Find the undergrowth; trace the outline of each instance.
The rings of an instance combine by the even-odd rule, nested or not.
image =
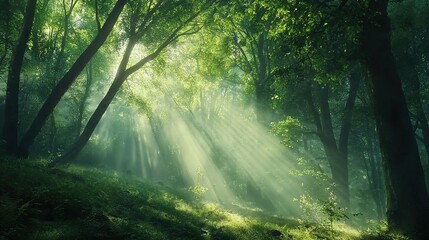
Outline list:
[[[149,184],[132,177],[119,174],[115,172],[73,165],[63,168],[47,168],[48,162],[41,160],[19,160],[2,157],[0,161],[0,240],[15,239],[65,240],[70,239],[402,239],[379,232],[366,232],[356,233],[355,229],[346,232],[347,227],[334,228],[335,233],[331,234],[331,229],[323,228],[316,224],[302,223],[260,213],[249,215],[239,209],[222,209],[217,204],[196,202],[200,199],[189,198],[165,186]]]

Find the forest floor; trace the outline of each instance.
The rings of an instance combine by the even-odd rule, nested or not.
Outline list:
[[[43,160],[19,160],[0,158],[0,240],[17,239],[65,240],[70,239],[233,239],[407,239],[397,235],[389,235],[378,230],[363,230],[343,224],[336,224],[332,227],[325,224],[303,222],[298,220],[284,219],[259,212],[243,211],[239,209],[224,209],[215,204],[202,202],[160,184],[146,183],[136,178],[109,171],[73,165],[63,168],[47,168],[48,162]]]

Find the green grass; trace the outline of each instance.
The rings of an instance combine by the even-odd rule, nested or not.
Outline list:
[[[66,239],[401,239],[386,234],[369,232],[362,233],[351,227],[336,225],[334,232],[318,224],[306,224],[273,216],[265,215],[261,212],[255,214],[241,208],[225,210],[212,203],[197,202],[192,197],[164,186],[145,183],[137,179],[109,171],[73,165],[66,168],[49,169],[45,160],[20,160],[0,158],[0,240],[9,239],[38,239],[43,240]]]

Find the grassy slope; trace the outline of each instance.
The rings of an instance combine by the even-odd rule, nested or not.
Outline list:
[[[295,224],[289,220],[260,215],[251,217],[243,212],[241,215],[228,210],[224,210],[213,204],[186,200],[185,195],[173,194],[171,189],[161,186],[154,186],[116,173],[81,167],[73,165],[63,169],[48,169],[43,161],[20,161],[0,158],[0,239],[105,239],[326,239],[330,238],[341,239],[356,239],[363,238],[355,231],[337,231],[332,235],[328,229],[316,226]],[[391,239],[387,237],[367,236],[366,239]],[[282,237],[274,236],[282,232]]]

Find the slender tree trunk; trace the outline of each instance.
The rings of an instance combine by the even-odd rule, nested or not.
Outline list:
[[[379,220],[382,220],[384,216],[384,212],[386,208],[385,200],[386,200],[382,176],[383,176],[383,172],[382,172],[380,160],[374,149],[375,145],[373,138],[375,138],[374,134],[370,134],[368,137],[369,153],[368,152],[369,158],[369,166],[372,178],[371,186],[373,197],[376,205],[376,209],[377,215]]]
[[[77,124],[76,135],[76,139],[78,138],[80,134],[83,127],[83,121],[86,105],[86,103],[90,95],[90,91],[93,81],[93,66],[92,61],[90,61],[88,66],[87,67],[87,76],[86,80],[85,91],[79,104],[79,109],[77,121],[76,126]]]
[[[19,91],[20,75],[23,62],[24,56],[32,29],[36,8],[37,0],[28,0],[25,13],[23,27],[12,57],[9,67],[5,104],[5,118],[3,130],[4,138],[6,145],[6,152],[10,154],[14,153],[17,147],[18,135],[19,101]]]
[[[350,80],[350,84],[348,97],[344,108],[342,120],[341,125],[340,134],[338,142],[338,163],[339,167],[338,180],[342,185],[340,187],[340,198],[343,202],[343,206],[349,208],[350,206],[349,179],[348,162],[348,154],[349,136],[351,131],[353,114],[355,102],[360,83],[361,76],[360,71],[360,67],[351,73]]]
[[[74,81],[105,41],[112,30],[115,24],[127,1],[128,0],[118,0],[105,22],[103,26],[91,43],[79,57],[68,71],[58,83],[47,98],[31,125],[23,137],[18,147],[16,155],[23,157],[28,157],[29,148],[45,123],[49,116],[53,111],[55,107]]]
[[[90,118],[85,128],[80,136],[70,149],[65,154],[60,157],[55,159],[51,164],[51,166],[55,166],[57,164],[63,164],[72,161],[83,148],[86,144],[110,104],[124,82],[129,76],[157,57],[162,51],[180,36],[194,33],[196,32],[188,32],[181,34],[179,32],[200,14],[204,10],[201,9],[188,18],[180,25],[158,46],[156,50],[128,68],[127,65],[131,54],[134,47],[142,35],[139,33],[134,31],[135,34],[131,36],[128,43],[114,80],[108,91]]]
[[[268,124],[271,120],[270,101],[270,84],[268,81],[267,65],[266,52],[266,41],[265,34],[261,33],[258,38],[257,45],[256,43],[257,52],[255,61],[257,61],[258,67],[256,68],[257,74],[255,85],[256,107],[256,112],[258,120],[264,124]]]
[[[354,105],[360,80],[359,74],[353,73],[351,77],[350,84],[349,94],[344,111],[338,146],[337,145],[332,125],[331,113],[329,105],[329,90],[326,88],[320,88],[319,91],[320,114],[318,111],[314,103],[310,90],[307,95],[307,101],[312,116],[315,123],[318,135],[322,143],[331,170],[333,183],[336,185],[334,191],[342,207],[349,208],[350,203],[349,188],[348,161],[348,139],[351,128],[352,112],[353,114]]]
[[[409,116],[404,94],[401,87],[401,81],[396,69],[390,43],[390,25],[387,13],[388,0],[370,0],[364,22],[362,36],[362,43],[364,56],[370,75],[371,92],[374,106],[375,116],[380,142],[387,189],[387,218],[390,229],[400,231],[414,236],[419,239],[429,239],[429,200],[422,167],[416,141]]]
[[[331,169],[332,179],[335,185],[334,191],[339,201],[343,207],[349,207],[348,165],[347,156],[343,157],[338,149],[333,130],[332,123],[331,114],[328,99],[328,94],[329,90],[325,87],[320,89],[320,96],[319,100],[320,104],[320,113],[322,129],[323,139],[322,143]]]
[[[424,111],[422,99],[421,97],[420,82],[417,70],[416,71],[415,66],[411,66],[410,68],[409,79],[411,90],[411,97],[413,98],[412,105],[414,105],[416,117],[416,121],[418,122],[417,126],[421,129],[422,133],[422,139],[421,139],[425,147],[427,159],[429,163],[429,126],[428,121],[426,115]]]
[[[65,163],[69,162],[75,158],[77,154],[81,151],[88,141],[105,112],[112,101],[114,97],[119,90],[126,78],[125,70],[134,47],[138,40],[132,37],[129,41],[120,64],[117,70],[115,78],[111,86],[108,91],[91,116],[82,133],[67,152],[63,155],[53,161],[52,165],[59,163]]]
[[[114,97],[119,90],[123,83],[127,78],[127,77],[158,56],[164,48],[166,48],[172,41],[175,38],[173,33],[167,40],[160,45],[156,51],[144,58],[134,65],[127,69],[127,65],[131,54],[134,47],[138,40],[133,37],[131,37],[127,46],[113,82],[107,93],[99,104],[86,125],[81,135],[68,151],[63,155],[52,162],[52,166],[63,163],[67,163],[73,160],[86,144],[111,102],[113,101]]]
[[[73,9],[79,0],[72,1],[68,12],[65,1],[63,1],[63,5],[64,17],[63,34],[61,38],[61,42],[59,50],[54,63],[53,68],[52,77],[49,79],[52,85],[51,88],[53,89],[56,84],[57,78],[63,70],[62,66],[63,67],[65,63],[64,58],[64,54],[67,42],[69,30],[69,25],[70,19]],[[57,124],[54,110],[49,117],[49,130],[48,135],[49,135],[48,139],[49,151],[55,155],[57,151],[56,140],[56,136],[58,128],[57,129]]]
[[[5,26],[4,32],[1,33],[0,36],[4,42],[3,50],[1,54],[0,55],[0,66],[5,65],[7,65],[2,62],[6,59],[8,51],[10,39],[9,39],[11,31],[10,25],[11,19],[11,14],[10,1],[8,0],[4,0],[2,5],[3,9],[0,10],[1,18],[0,18],[5,24],[4,28]],[[0,67],[0,71],[2,70]],[[0,125],[0,126],[4,126],[2,125]]]

